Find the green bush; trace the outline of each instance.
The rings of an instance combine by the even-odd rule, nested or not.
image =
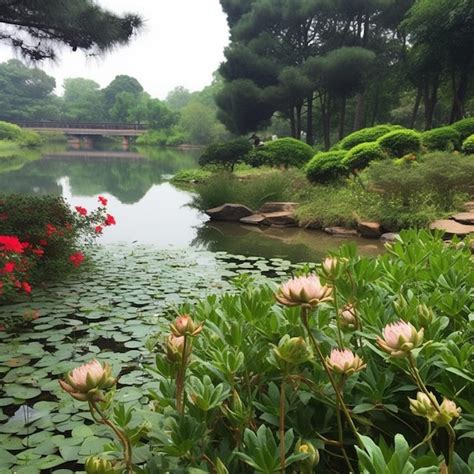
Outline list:
[[[422,144],[430,151],[451,151],[460,149],[461,145],[461,134],[457,130],[450,126],[433,129],[425,132],[421,135]]]
[[[266,143],[260,147],[253,149],[249,154],[247,162],[253,166],[259,166],[266,165],[270,166],[301,167],[305,165],[314,155],[314,149],[302,141],[292,138],[283,138]]]
[[[199,159],[199,164],[202,166],[210,164],[214,164],[221,165],[230,170],[233,171],[235,164],[244,160],[247,154],[252,149],[249,141],[245,139],[237,139],[224,143],[215,143],[208,146]]]
[[[451,127],[458,131],[461,135],[461,139],[463,140],[470,136],[474,134],[474,117],[470,117],[461,120],[452,124]]]
[[[377,142],[371,142],[367,143],[361,143],[350,150],[342,161],[342,164],[352,171],[360,170],[366,167],[372,161],[377,160],[381,160],[387,157],[382,148]]]
[[[177,132],[167,138],[166,143],[167,146],[178,146],[187,143],[187,138],[185,134],[183,133]]]
[[[335,180],[346,174],[347,174],[347,167],[343,165],[342,161],[346,155],[345,151],[342,150],[338,151],[320,152],[315,155],[306,166],[305,171],[308,179],[313,182],[326,182]]]
[[[42,143],[41,135],[33,131],[23,129],[16,125],[6,122],[0,121],[0,140],[6,140],[11,141],[25,147],[37,146]]]
[[[186,169],[179,171],[172,177],[171,182],[175,184],[189,184],[202,183],[208,180],[212,175],[212,171],[206,169],[200,168],[195,168],[193,169]]]
[[[397,126],[388,125],[388,124],[386,125],[379,125],[374,127],[366,128],[356,131],[347,136],[338,143],[335,148],[349,150],[358,145],[362,143],[370,142],[374,142],[379,138],[397,128]]]
[[[137,138],[136,143],[140,145],[149,145],[166,146],[169,134],[165,132],[160,130],[149,130]]]
[[[462,150],[465,154],[474,154],[474,133],[464,140]]]
[[[401,157],[410,153],[417,153],[420,149],[421,143],[420,134],[413,130],[395,130],[384,135],[377,140],[384,150],[390,155],[394,157]]]

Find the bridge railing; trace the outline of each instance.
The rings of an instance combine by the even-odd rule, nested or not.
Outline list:
[[[15,122],[19,127],[30,128],[45,128],[68,129],[90,129],[113,130],[145,130],[148,128],[146,125],[137,123],[126,123],[104,122],[73,122],[51,121],[17,121]]]

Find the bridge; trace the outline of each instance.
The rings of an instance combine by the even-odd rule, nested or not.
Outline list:
[[[86,145],[92,146],[92,142],[93,138],[98,136],[115,137],[122,137],[122,143],[124,147],[128,147],[130,143],[130,139],[141,135],[147,131],[147,126],[136,123],[89,122],[74,122],[52,121],[25,121],[21,122],[14,122],[20,127],[36,131],[46,131],[63,133],[68,137],[69,141],[72,145],[80,145],[82,138]]]

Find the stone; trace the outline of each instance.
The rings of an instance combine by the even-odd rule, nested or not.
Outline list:
[[[385,233],[380,236],[380,241],[386,243],[388,243],[395,242],[399,236],[399,234],[397,233],[388,232],[390,233]]]
[[[294,227],[298,225],[296,220],[293,214],[293,212],[289,211],[283,211],[279,212],[264,213],[264,223],[268,225],[276,226],[289,227]]]
[[[265,224],[265,216],[262,214],[260,214],[256,213],[258,214],[253,214],[249,216],[241,218],[240,221],[242,223],[252,225],[260,225]]]
[[[230,221],[238,222],[240,219],[254,214],[252,210],[245,206],[240,204],[227,203],[222,205],[215,208],[209,209],[205,211],[208,216],[213,220]]]
[[[358,222],[357,229],[360,234],[364,237],[369,238],[379,238],[382,233],[382,227],[380,223],[376,222],[364,221],[360,221],[362,222]]]
[[[462,224],[473,225],[474,225],[474,211],[470,211],[472,212],[462,212],[451,216],[451,220],[452,219]]]
[[[464,207],[467,212],[474,212],[474,201],[469,201],[464,203]]]
[[[468,225],[462,224],[454,220],[448,219],[440,219],[430,224],[430,230],[440,230],[448,235],[465,236],[471,233],[474,233],[474,225]]]
[[[359,236],[358,232],[354,229],[350,229],[338,226],[334,226],[332,227],[328,227],[324,228],[324,231],[329,234],[336,236],[345,237],[357,237]]]
[[[266,202],[261,207],[258,212],[262,214],[272,213],[279,212],[293,212],[296,207],[299,204],[295,202]]]

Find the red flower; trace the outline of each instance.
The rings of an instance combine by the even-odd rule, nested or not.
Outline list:
[[[48,245],[48,243],[45,239],[41,239],[40,241],[39,239],[39,245],[43,246],[43,247]]]
[[[42,256],[44,254],[44,250],[40,248],[36,248],[31,250],[32,252],[33,253],[38,256]]]
[[[75,208],[78,213],[83,216],[86,216],[87,214],[87,209],[84,209],[86,208],[80,206],[76,206]]]
[[[46,225],[46,232],[48,237],[49,237],[55,233],[57,232],[57,228],[53,225],[48,223]]]
[[[29,283],[27,282],[22,282],[22,287],[25,292],[25,293],[30,294],[32,289]]]
[[[95,227],[95,232],[99,234],[101,234],[103,230],[103,227],[100,225],[99,225]]]
[[[13,252],[14,253],[23,253],[24,248],[22,244],[16,236],[0,235],[0,250]]]
[[[101,196],[98,196],[98,200],[103,206],[107,206],[108,201],[105,197]]]
[[[115,219],[112,215],[108,214],[106,215],[106,219],[104,223],[105,226],[115,225],[116,223]]]
[[[6,329],[5,326],[3,324],[0,324],[0,332],[6,331],[4,330]]]
[[[73,227],[71,223],[67,223],[63,226],[68,230],[71,230]]]
[[[71,262],[75,267],[79,267],[82,263],[83,262],[85,257],[84,256],[81,252],[76,252],[69,257],[69,259]]]
[[[15,267],[15,263],[13,262],[8,262],[4,264],[3,272],[8,273],[12,273],[14,271]]]

